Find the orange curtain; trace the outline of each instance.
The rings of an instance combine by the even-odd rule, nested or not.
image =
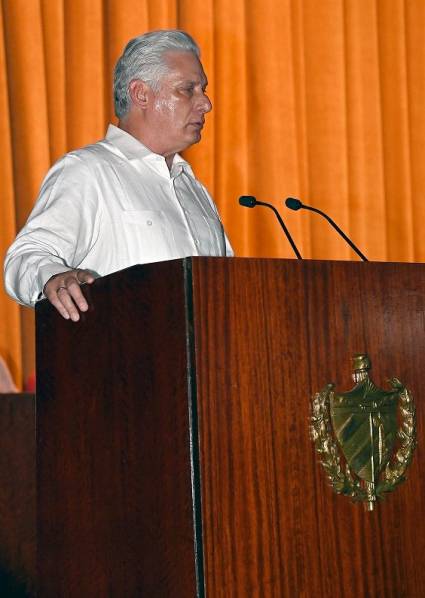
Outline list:
[[[291,194],[328,212],[372,260],[424,261],[425,248],[420,229],[425,213],[424,191],[425,103],[425,3],[420,0],[160,0],[1,0],[0,27],[0,258],[26,219],[48,166],[64,152],[101,138],[109,121],[114,121],[110,91],[113,66],[127,39],[150,29],[177,27],[189,31],[200,43],[213,106],[202,143],[186,152],[198,176],[213,193],[238,256],[293,257],[270,211],[241,209],[236,202],[240,194],[251,194],[280,208],[304,257],[322,259],[356,259],[343,242],[315,214],[286,212],[281,200]],[[33,313],[28,309],[19,309],[2,291],[0,295],[0,353],[7,361],[18,384],[34,367]]]

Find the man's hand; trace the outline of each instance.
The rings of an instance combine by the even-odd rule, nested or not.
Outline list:
[[[89,271],[77,269],[58,274],[50,278],[45,285],[44,289],[44,293],[47,298],[62,316],[66,319],[70,319],[75,322],[80,319],[79,310],[83,312],[87,311],[88,305],[86,300],[81,292],[80,285],[84,283],[90,284],[94,282],[95,278]]]

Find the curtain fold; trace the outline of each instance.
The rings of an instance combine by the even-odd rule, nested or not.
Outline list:
[[[47,168],[65,152],[103,137],[108,122],[114,122],[112,96],[112,69],[127,40],[150,29],[179,27],[191,33],[200,44],[213,106],[200,144],[185,152],[198,176],[213,193],[238,256],[294,257],[271,212],[261,208],[247,210],[237,204],[238,195],[251,194],[280,208],[304,258],[357,259],[324,221],[314,214],[287,211],[282,204],[286,196],[295,196],[329,213],[371,260],[422,261],[425,257],[421,226],[425,213],[424,123],[425,87],[425,2],[413,0],[231,0],[0,0],[0,219],[0,258],[31,210]],[[33,311],[19,308],[0,290],[0,354],[6,359],[18,386],[34,367]]]
[[[16,213],[14,199],[14,182],[12,158],[11,128],[9,108],[8,85],[9,81],[6,65],[5,49],[6,45],[3,15],[0,11],[0,157],[0,256],[3,256],[16,231]],[[8,299],[3,292],[0,296],[0,354],[5,360],[15,380],[21,382],[22,378],[22,355],[20,313],[18,306]]]

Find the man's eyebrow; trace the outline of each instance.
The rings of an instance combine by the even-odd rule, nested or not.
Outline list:
[[[179,83],[183,85],[188,85],[195,86],[199,84],[200,85],[204,88],[208,86],[208,81],[206,78],[202,78],[197,80],[187,79],[182,79]]]

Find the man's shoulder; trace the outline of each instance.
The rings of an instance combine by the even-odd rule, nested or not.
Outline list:
[[[99,172],[111,159],[113,155],[106,140],[102,140],[77,149],[72,150],[63,155],[53,163],[46,174],[42,187],[48,187],[66,184],[74,184],[78,187],[84,184],[91,180],[95,180]]]
[[[72,150],[63,156],[62,160],[70,162],[82,162],[88,166],[95,165],[100,163],[109,161],[112,157],[111,144],[105,139],[104,139],[77,149]]]

